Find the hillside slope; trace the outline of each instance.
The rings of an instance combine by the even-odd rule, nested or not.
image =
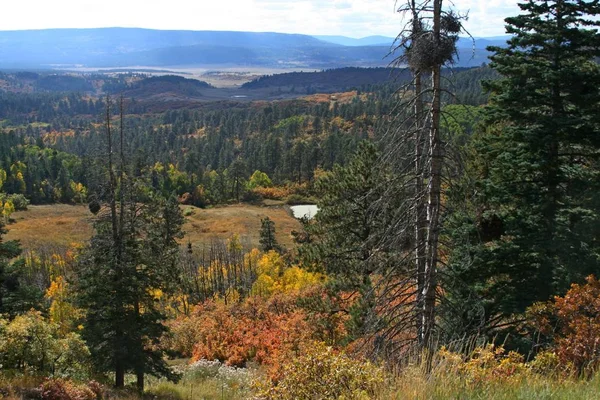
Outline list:
[[[156,67],[179,66],[255,66],[277,68],[332,68],[350,66],[388,66],[394,58],[388,54],[393,41],[383,37],[372,37],[361,39],[337,37],[316,37],[296,34],[216,31],[168,31],[132,28],[99,28],[95,29],[63,29],[8,31],[0,31],[0,69],[70,67],[74,66],[97,67],[151,66]],[[474,42],[462,38],[459,44],[459,66],[476,66],[487,60],[486,45],[501,44],[501,40],[490,40],[478,39]]]

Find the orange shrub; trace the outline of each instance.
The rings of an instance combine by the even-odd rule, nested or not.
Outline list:
[[[221,298],[209,300],[195,307],[191,314],[169,321],[170,335],[163,339],[163,346],[195,361],[202,360],[218,360],[232,366],[243,366],[250,362],[254,362],[269,366],[271,371],[276,371],[283,360],[298,355],[303,344],[316,340],[336,346],[343,342],[347,334],[345,327],[348,315],[338,311],[346,306],[337,299],[328,295],[323,287],[312,286],[302,290],[275,294],[270,297],[252,296],[241,301],[225,301]]]
[[[204,319],[199,317],[199,307],[195,307],[194,311],[190,316],[182,315],[175,319],[169,320],[167,324],[169,328],[169,334],[162,338],[162,346],[172,351],[179,353],[185,357],[191,357],[195,346],[202,338],[202,324],[204,323]]]
[[[306,319],[313,332],[312,338],[331,346],[338,346],[345,342],[348,334],[347,325],[351,317],[349,313],[342,310],[349,310],[356,301],[356,297],[352,294],[343,292],[335,296],[330,293],[322,286],[313,286],[306,289],[299,295],[298,302],[306,314]]]
[[[564,297],[555,297],[554,302],[537,304],[529,309],[529,314],[533,319],[535,327],[543,334],[554,340],[554,347],[559,360],[565,365],[573,365],[579,373],[596,371],[600,365],[600,281],[593,276],[588,276],[584,285],[574,284]]]
[[[311,335],[311,331],[305,319],[304,313],[292,305],[290,301],[278,297],[268,300],[256,297],[247,299],[243,302],[226,305],[224,302],[211,300],[197,306],[189,320],[180,326],[193,325],[194,330],[192,356],[193,360],[205,359],[222,361],[229,365],[238,366],[243,366],[249,361],[272,365],[283,355],[295,352],[303,341]],[[182,348],[189,349],[190,335]],[[174,334],[177,336],[177,327]]]

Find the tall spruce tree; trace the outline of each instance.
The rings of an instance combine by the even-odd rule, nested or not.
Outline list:
[[[523,14],[506,19],[508,33],[513,35],[506,48],[494,47],[491,66],[501,74],[502,79],[485,84],[492,96],[487,110],[486,130],[476,142],[475,148],[480,157],[473,166],[480,179],[470,212],[455,216],[454,249],[450,265],[450,273],[456,281],[465,284],[453,294],[460,300],[480,298],[483,314],[480,323],[473,324],[474,315],[469,312],[462,314],[464,326],[492,329],[511,322],[509,315],[522,312],[534,302],[547,300],[553,295],[563,293],[572,281],[581,281],[587,274],[600,272],[600,68],[597,63],[600,52],[600,35],[597,31],[600,1],[530,0],[519,4]]]
[[[96,207],[97,215],[94,225],[95,233],[90,244],[80,257],[77,272],[77,289],[79,306],[85,311],[83,336],[91,351],[98,372],[113,372],[115,376],[115,387],[123,387],[125,374],[129,372],[136,374],[138,391],[143,391],[145,374],[177,379],[165,363],[162,352],[156,344],[166,329],[162,322],[166,318],[157,307],[157,293],[169,293],[176,281],[174,264],[179,253],[179,246],[176,239],[181,237],[183,218],[176,199],[172,197],[167,200],[151,191],[142,181],[127,177],[124,156],[123,125],[120,130],[120,146],[114,146],[110,120],[110,111],[107,105],[106,122],[108,158],[106,168],[107,184],[106,205]],[[118,150],[118,162],[114,162],[113,151]]]
[[[178,254],[179,247],[175,239],[180,236],[182,220],[176,200],[155,199],[150,203],[142,204],[127,200],[124,210],[118,209],[118,218],[123,221],[119,230],[119,242],[115,245],[112,234],[110,217],[108,213],[101,211],[94,225],[96,232],[89,246],[79,258],[78,275],[78,303],[85,311],[83,336],[93,355],[96,366],[100,372],[115,372],[116,387],[123,387],[123,374],[130,372],[136,374],[138,388],[143,391],[145,374],[175,378],[163,360],[163,353],[155,346],[166,329],[162,322],[166,318],[157,307],[156,293],[169,293],[176,281],[174,263]]]
[[[381,261],[387,257],[387,253],[382,246],[383,236],[390,219],[391,205],[384,209],[373,207],[374,203],[379,202],[388,186],[381,183],[390,178],[389,173],[380,161],[379,154],[374,144],[362,141],[356,154],[351,158],[346,166],[335,165],[332,171],[322,176],[317,180],[316,187],[321,197],[318,203],[319,211],[306,228],[313,240],[302,247],[300,253],[308,264],[324,266],[325,272],[336,278],[337,282],[346,290],[356,290],[369,280],[371,274],[381,269]]]

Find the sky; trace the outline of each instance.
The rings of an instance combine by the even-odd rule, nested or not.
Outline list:
[[[129,27],[160,29],[205,30],[224,30],[293,33],[316,35],[340,35],[358,38],[373,35],[396,36],[402,25],[402,16],[396,12],[397,6],[395,0],[175,0],[3,0],[2,13],[5,17],[0,21],[0,30],[12,30],[58,28]],[[455,9],[461,12],[469,12],[469,19],[465,25],[469,32],[476,37],[504,35],[504,18],[518,14],[517,0],[445,0],[445,4],[453,4]],[[398,5],[403,4],[407,0],[398,0]]]

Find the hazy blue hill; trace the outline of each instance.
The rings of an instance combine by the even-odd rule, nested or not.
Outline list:
[[[472,48],[474,44],[476,49],[485,50],[487,46],[505,46],[507,41],[511,36],[497,36],[499,37],[481,38],[470,38],[460,37],[458,43],[458,47],[463,48]]]
[[[158,95],[169,96],[179,96],[195,98],[203,96],[201,89],[209,89],[213,87],[206,82],[193,79],[189,79],[178,76],[170,75],[156,76],[143,79],[138,81],[126,88],[122,92],[126,97],[141,98],[146,98]]]
[[[395,37],[377,36],[370,36],[362,38],[352,38],[344,36],[340,36],[319,35],[313,37],[315,38],[333,44],[348,46],[384,46],[391,47],[395,41]],[[458,46],[464,48],[473,47],[473,41],[476,49],[484,50],[488,46],[503,46],[510,37],[507,34],[506,36],[486,37],[478,37],[474,38],[464,37],[459,38]]]
[[[304,35],[269,33],[215,31],[168,31],[132,28],[100,28],[98,29],[63,29],[12,31],[0,31],[0,67],[8,68],[16,66],[37,66],[57,64],[76,64],[95,65],[102,64],[104,59],[117,60],[131,60],[131,57],[123,57],[129,54],[143,54],[152,50],[164,51],[169,48],[181,48],[189,46],[200,46],[217,47],[231,51],[237,51],[241,48],[269,48],[274,49],[296,47],[327,48],[335,45]]]
[[[186,46],[203,44],[207,45],[236,46],[278,47],[283,46],[318,46],[327,47],[333,45],[307,35],[272,33],[238,32],[222,31],[180,31],[158,30],[135,28],[99,28],[95,29],[60,29],[9,31],[0,31],[0,50],[5,51],[25,50],[22,45],[27,45],[29,52],[47,53],[60,50],[68,54],[73,50],[94,55],[102,54],[125,53],[175,46]]]
[[[156,66],[230,65],[243,66],[282,67],[330,68],[348,66],[385,66],[392,60],[385,58],[390,49],[383,47],[369,46],[363,47],[329,46],[312,46],[308,45],[300,46],[232,46],[199,44],[199,45],[169,47],[125,54],[108,55],[91,61],[88,65],[100,67],[119,67],[135,65]]]
[[[387,66],[393,59],[385,58],[394,39],[378,36],[356,39],[341,37],[314,37],[306,35],[294,34],[217,31],[170,31],[130,28],[99,28],[95,29],[60,29],[17,31],[0,31],[0,68],[34,69],[59,65],[80,65],[94,67],[159,66],[226,65],[284,67],[328,68],[351,66]],[[474,66],[486,61],[487,53],[484,49],[488,45],[502,44],[503,40],[493,39],[479,39],[475,40],[476,56],[471,60],[473,42],[463,38],[459,43],[461,58],[459,66]]]
[[[313,36],[320,40],[334,44],[346,46],[385,46],[390,47],[394,42],[395,38],[391,37],[381,36],[378,35],[361,38],[352,38],[344,36],[323,35]]]

